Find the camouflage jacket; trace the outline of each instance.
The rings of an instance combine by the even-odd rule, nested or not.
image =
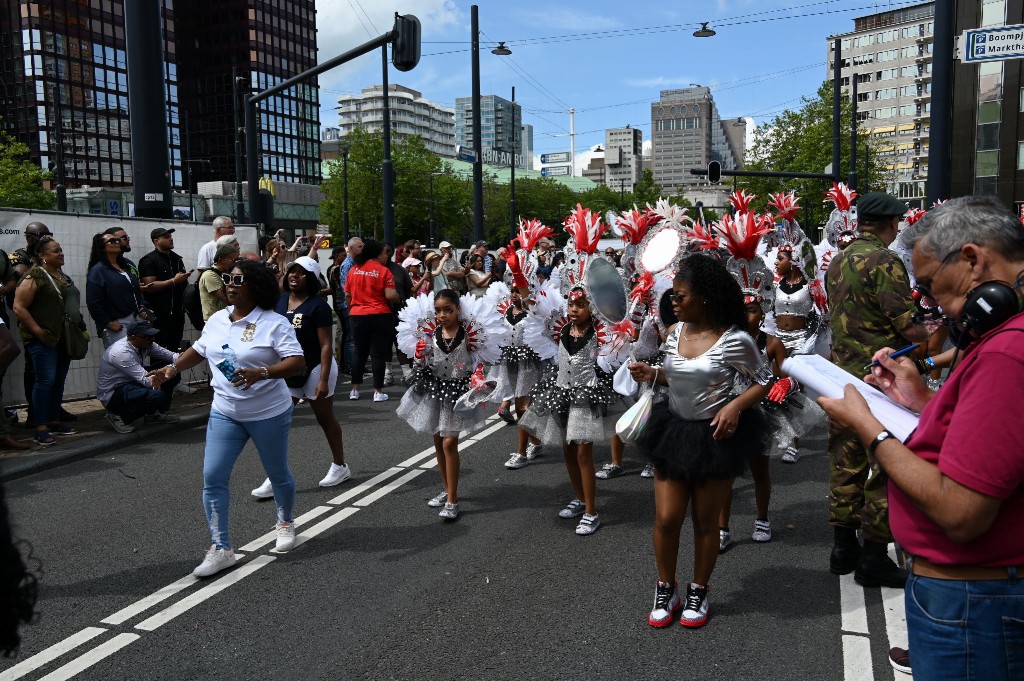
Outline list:
[[[865,374],[864,368],[877,350],[887,346],[898,349],[908,344],[901,332],[913,326],[912,315],[917,310],[912,297],[906,266],[897,254],[887,249],[879,237],[869,233],[865,233],[833,258],[828,268],[826,278],[827,293],[831,310],[832,361],[845,370],[859,377]]]

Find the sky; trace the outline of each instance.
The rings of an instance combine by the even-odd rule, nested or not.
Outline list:
[[[811,96],[829,75],[827,65],[827,36],[853,31],[853,18],[917,3],[856,0],[616,0],[479,0],[481,92],[509,98],[516,87],[516,101],[523,106],[523,122],[534,126],[534,155],[570,150],[568,109],[575,109],[575,144],[577,168],[585,167],[594,147],[604,143],[604,129],[629,125],[642,129],[646,149],[651,138],[650,103],[658,99],[660,90],[709,85],[722,118],[745,117],[760,125],[787,108],[799,107],[801,96]],[[420,91],[427,100],[454,108],[455,97],[471,95],[470,2],[461,0],[316,0],[319,59],[323,62],[391,30],[394,12],[417,15],[422,25],[422,58],[411,72],[388,71],[390,82]],[[337,96],[381,83],[381,54],[376,50],[320,76],[321,126],[337,125]],[[696,38],[691,34],[705,21],[718,33],[712,38]],[[511,56],[495,56],[490,51],[501,40],[514,52]]]

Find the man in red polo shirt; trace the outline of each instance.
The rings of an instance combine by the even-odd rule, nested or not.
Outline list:
[[[862,397],[849,386],[843,399],[820,399],[830,417],[853,429],[889,476],[889,509],[892,534],[907,554],[911,575],[906,585],[905,602],[914,679],[1024,679],[1024,420],[1020,416],[1024,398],[1024,317],[1020,287],[1024,284],[1024,229],[1017,217],[992,197],[961,197],[933,209],[902,237],[913,251],[912,259],[922,301],[937,306],[951,322],[951,333],[964,353],[940,391],[930,392],[910,359],[889,359],[892,348],[880,348],[874,359],[882,364],[866,380],[882,389],[892,399],[920,413],[919,426],[904,445],[897,441],[871,413]]]

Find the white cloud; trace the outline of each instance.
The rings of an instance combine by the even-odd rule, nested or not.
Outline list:
[[[681,76],[673,77],[657,76],[657,77],[634,79],[627,79],[625,82],[626,86],[649,89],[663,87],[673,88],[682,87],[686,87],[698,80],[697,78],[690,76]]]
[[[524,23],[533,24],[537,27],[546,30],[558,29],[578,32],[612,30],[624,27],[622,22],[614,17],[595,14],[584,14],[577,9],[552,8],[542,11],[528,13],[519,17]],[[496,40],[500,40],[501,36],[491,36]]]

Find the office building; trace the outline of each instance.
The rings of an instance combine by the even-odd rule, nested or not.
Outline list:
[[[852,96],[851,80],[856,78],[858,131],[871,136],[872,153],[878,154],[893,178],[887,191],[915,206],[920,206],[926,196],[928,144],[930,121],[931,65],[934,3],[930,2],[854,18],[854,31],[828,38],[828,79],[833,78],[834,44],[836,38],[840,39],[841,61],[841,88]]]
[[[453,158],[455,154],[455,127],[454,110],[423,98],[422,93],[397,84],[389,84],[388,104],[390,108],[391,124],[393,139],[416,135],[422,139],[428,150],[442,157]],[[380,131],[383,126],[383,111],[384,99],[381,84],[362,89],[360,94],[345,94],[338,97],[339,113],[337,141],[341,141],[357,127],[369,131]]]
[[[5,129],[30,147],[30,158],[44,167],[55,161],[57,144],[62,146],[67,187],[132,185],[124,11],[124,0],[73,2],[58,0],[15,0],[0,7],[0,95]],[[184,190],[192,169],[192,186],[205,179],[235,181],[233,67],[242,79],[241,92],[260,91],[313,66],[317,62],[314,0],[257,4],[243,0],[160,0],[163,20],[164,80],[168,114],[168,139],[171,187]],[[277,181],[319,184],[319,105],[316,83],[297,86],[260,104],[260,173]]]
[[[655,182],[661,186],[667,195],[677,194],[693,188],[707,181],[690,174],[690,168],[706,168],[709,161],[716,160],[722,163],[723,168],[736,169],[742,167],[745,152],[743,144],[746,126],[746,119],[721,119],[709,88],[705,86],[692,86],[687,88],[661,91],[659,100],[651,104],[652,136],[652,165]]]
[[[605,135],[605,144],[604,163],[606,174],[603,182],[610,187],[617,190],[632,192],[634,185],[641,180],[642,172],[642,130],[627,125],[623,128],[607,129]]]
[[[481,145],[484,163],[500,166],[511,166],[511,155],[513,147],[513,133],[515,134],[516,166],[531,169],[533,161],[533,127],[522,125],[522,109],[520,105],[495,95],[481,96]],[[474,134],[472,116],[472,97],[456,97],[455,122],[455,146],[469,150],[473,148]]]
[[[956,62],[953,75],[952,148],[951,196],[974,194],[993,195],[1019,211],[1024,203],[1024,84],[1021,72],[1021,59],[975,63]],[[965,30],[1024,24],[1024,0],[971,0],[957,3],[954,32],[958,35]]]

